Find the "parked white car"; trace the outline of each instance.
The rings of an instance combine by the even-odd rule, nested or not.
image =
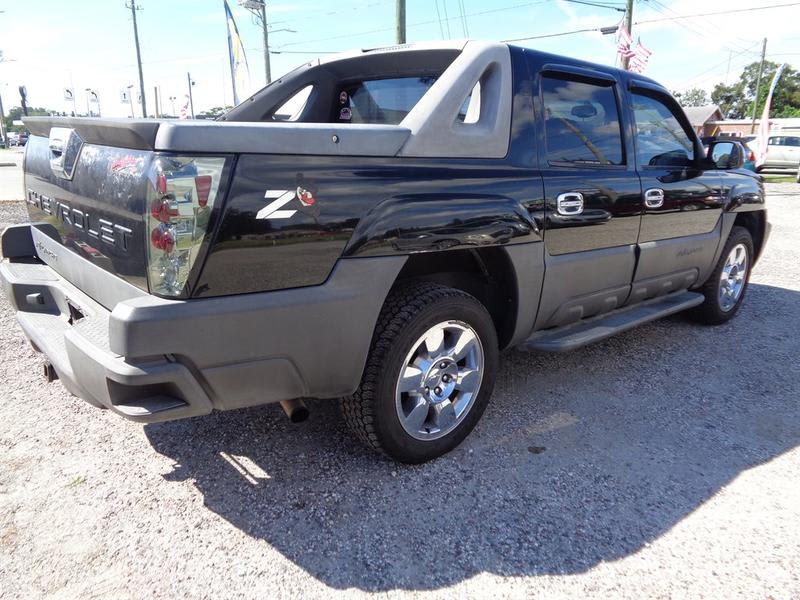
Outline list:
[[[759,171],[765,169],[796,169],[800,163],[800,135],[771,135],[768,140],[768,148],[767,157],[765,163],[758,168]],[[756,150],[756,141],[754,140],[747,144],[751,149]]]

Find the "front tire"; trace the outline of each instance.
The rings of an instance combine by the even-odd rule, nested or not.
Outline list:
[[[733,318],[739,310],[744,300],[753,263],[754,247],[751,234],[743,227],[735,226],[731,232],[713,272],[700,290],[705,296],[705,301],[697,308],[696,315],[701,322],[712,325],[722,324]]]
[[[371,447],[400,462],[415,464],[429,461],[452,450],[470,433],[485,410],[494,385],[499,357],[497,335],[490,315],[477,299],[462,291],[427,282],[406,284],[393,291],[387,299],[378,321],[360,387],[353,395],[342,399],[341,406],[345,421],[361,440]]]

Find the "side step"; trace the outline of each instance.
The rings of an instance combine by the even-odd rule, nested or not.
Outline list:
[[[561,327],[538,331],[520,346],[525,349],[548,352],[566,352],[607,338],[645,323],[683,311],[702,304],[704,300],[703,294],[692,292],[678,292],[652,299],[632,306],[624,307],[602,315]]]

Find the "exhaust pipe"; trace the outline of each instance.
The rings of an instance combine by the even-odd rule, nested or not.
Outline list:
[[[280,401],[280,404],[285,413],[292,423],[300,423],[306,420],[309,416],[309,410],[305,403],[302,399],[294,399],[290,400],[286,400]]]
[[[50,383],[58,379],[59,377],[57,373],[51,363],[45,362],[43,366],[43,372],[46,382]]]

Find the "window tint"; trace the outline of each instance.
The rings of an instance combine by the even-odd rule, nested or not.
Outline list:
[[[336,98],[334,122],[343,123],[399,124],[436,81],[437,77],[406,77],[400,78],[363,81],[341,90]]]
[[[550,164],[563,162],[602,165],[624,165],[621,132],[615,94],[612,87],[603,87],[586,83],[544,77],[542,85],[544,104],[547,159]]]
[[[634,93],[632,96],[637,135],[638,155],[639,166],[688,166],[694,161],[694,147],[691,139],[670,109],[660,101],[652,97]]]

